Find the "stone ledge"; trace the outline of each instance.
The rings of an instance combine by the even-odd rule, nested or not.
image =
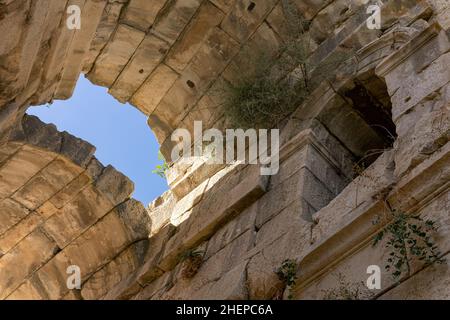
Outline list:
[[[369,202],[353,210],[344,223],[335,229],[322,236],[322,240],[311,247],[299,264],[298,282],[292,292],[295,295],[326,271],[363,246],[371,241],[373,235],[385,225],[389,223],[388,219],[383,219],[380,224],[374,225],[373,222],[379,212],[384,208],[383,201],[373,197]],[[450,158],[450,142],[419,168],[398,182],[386,199],[394,206],[405,212],[411,212],[422,206],[442,191],[442,181],[448,181],[450,172],[444,170]],[[414,203],[399,203],[399,198],[408,199],[414,199]],[[321,214],[327,207],[316,213]],[[428,184],[424,185],[424,181],[428,181]]]

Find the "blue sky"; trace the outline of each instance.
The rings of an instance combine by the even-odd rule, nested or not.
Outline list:
[[[151,172],[159,162],[158,157],[159,146],[154,135],[147,124],[147,117],[137,109],[128,104],[122,104],[109,95],[106,88],[95,86],[81,75],[73,96],[67,101],[56,101],[51,105],[28,108],[28,113],[39,117],[43,122],[55,124],[59,131],[66,131],[93,144],[97,149],[95,155],[104,165],[110,164],[130,178],[135,183],[135,190],[133,197],[146,205],[168,189],[167,185],[165,180]]]

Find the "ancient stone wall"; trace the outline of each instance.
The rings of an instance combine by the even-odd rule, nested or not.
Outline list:
[[[70,97],[80,72],[95,84],[105,86],[116,99],[130,103],[149,116],[149,123],[167,157],[173,146],[170,136],[177,127],[192,130],[195,119],[203,121],[204,128],[227,126],[215,91],[224,82],[234,82],[241,72],[251,68],[244,56],[250,52],[276,52],[286,39],[285,1],[207,0],[144,1],[136,0],[5,0],[0,6],[0,106],[0,299],[272,299],[277,298],[320,299],[339,288],[338,276],[357,286],[368,278],[367,267],[375,264],[382,268],[382,289],[363,291],[358,298],[448,298],[448,262],[429,266],[417,262],[395,282],[384,266],[389,254],[383,243],[372,247],[373,237],[393,219],[386,204],[402,212],[435,220],[440,225],[435,240],[443,258],[449,255],[450,174],[449,124],[450,102],[450,3],[444,0],[412,1],[382,1],[382,29],[368,30],[365,0],[292,0],[310,24],[309,33],[314,42],[313,61],[325,61],[350,48],[356,52],[355,57],[336,67],[334,81],[324,81],[281,127],[280,172],[272,177],[260,175],[259,165],[209,165],[200,159],[173,163],[167,175],[170,190],[145,208],[130,197],[133,184],[111,167],[104,168],[93,156],[93,146],[23,113],[29,106]],[[275,272],[289,258],[297,267],[295,284],[287,289]],[[82,8],[82,29],[70,30],[65,26],[66,8],[74,3]],[[67,290],[66,267],[77,264],[82,272],[82,290]],[[186,253],[200,252],[201,262],[196,273],[186,277]],[[369,151],[378,148],[380,156],[366,168],[355,173],[356,162]],[[380,123],[395,130],[384,132],[375,126]],[[386,147],[386,140],[395,140],[392,146]]]

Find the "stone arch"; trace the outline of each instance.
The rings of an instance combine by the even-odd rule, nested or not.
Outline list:
[[[95,147],[65,132],[59,133],[53,125],[45,125],[34,116],[24,116],[21,127],[15,128],[10,141],[2,146],[1,169],[1,226],[1,265],[3,270],[0,282],[1,298],[42,299],[61,299],[78,293],[69,291],[64,281],[67,277],[66,268],[70,265],[78,265],[82,271],[83,297],[93,298],[92,286],[97,298],[108,291],[108,287],[97,288],[97,269],[112,273],[104,276],[120,277],[136,269],[143,260],[143,256],[148,245],[147,239],[151,225],[146,209],[138,201],[129,198],[133,190],[133,183],[111,166],[105,167],[93,156]]]

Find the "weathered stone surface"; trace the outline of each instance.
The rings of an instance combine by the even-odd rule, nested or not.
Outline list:
[[[125,102],[129,100],[147,78],[155,69],[162,60],[168,50],[169,46],[166,42],[152,35],[147,35],[137,49],[133,56],[114,83],[114,84],[109,91],[112,95],[120,101]]]
[[[242,43],[253,33],[262,22],[263,20],[269,13],[277,1],[271,0],[256,3],[248,1],[239,0],[235,2],[233,7],[221,25],[221,26],[226,32],[230,34],[238,41]]]
[[[10,250],[18,243],[22,240],[35,229],[43,222],[43,220],[40,215],[34,212],[23,218],[20,222],[13,226],[5,232],[0,236],[0,256],[6,254]],[[3,213],[5,213],[2,209]]]
[[[115,29],[118,22],[119,17],[124,4],[119,2],[115,2],[111,3],[107,3],[104,12],[94,36],[94,38],[91,43],[89,50],[86,55],[83,66],[83,72],[87,73],[91,70],[94,63],[96,59],[111,37]]]
[[[87,0],[84,5],[80,17],[82,25],[80,30],[77,30],[74,35],[67,53],[66,59],[67,63],[64,65],[59,84],[54,97],[60,99],[66,99],[72,96],[79,75],[82,70],[84,60],[89,50],[90,44],[94,37],[98,25],[102,16],[103,11],[107,1],[97,1]]]
[[[232,217],[234,213],[244,209],[260,197],[266,191],[267,183],[267,177],[259,175],[259,166],[253,166],[251,171],[247,171],[248,175],[232,189],[228,191],[228,197],[221,202],[218,201],[214,198],[208,197],[193,210],[189,219],[189,223],[182,225],[176,235],[168,243],[161,261],[161,266],[165,271],[169,270],[177,261],[178,256],[187,249],[194,246],[212,234],[223,222]]]
[[[115,170],[112,166],[107,166],[103,171],[95,183],[95,187],[105,195],[109,199],[112,204],[116,205],[120,203],[129,198],[134,189],[134,185],[129,179],[119,172]]]
[[[25,278],[40,267],[53,256],[58,246],[42,232],[38,230],[36,230],[19,243],[15,248],[5,255],[0,258],[0,266],[2,270],[0,277],[0,284],[2,288],[2,292],[0,294],[0,298],[6,298],[12,291],[18,287]],[[21,264],[21,268],[16,267]]]
[[[113,205],[103,195],[93,188],[90,185],[81,192],[71,201],[49,218],[44,225],[45,230],[53,237],[60,247],[64,247],[69,243],[80,235],[84,231],[113,208]]]
[[[104,86],[111,87],[143,39],[145,35],[145,33],[126,25],[119,24],[111,40],[99,56],[96,61],[94,66],[87,76],[89,80],[96,84]]]
[[[195,13],[200,5],[201,0],[177,0],[170,2],[168,6],[164,8],[164,12],[158,20],[153,26],[151,32],[160,38],[161,38],[171,44],[173,44],[179,36]]]
[[[189,24],[184,32],[183,36],[174,44],[165,60],[165,63],[176,71],[181,73],[200,47],[202,43],[207,37],[212,28],[220,24],[224,16],[222,12],[209,1],[204,1],[200,7],[195,17]]]
[[[143,259],[143,254],[147,247],[147,241],[141,241],[132,245],[120,253],[119,255],[89,278],[83,286],[81,292],[82,298],[90,300],[97,299],[103,297],[112,288],[129,274],[135,270],[139,266]]]
[[[150,2],[145,0],[130,0],[126,8],[125,12],[121,21],[128,25],[132,26],[144,32],[148,30],[150,26],[154,23],[156,17],[159,12],[167,2],[166,0],[158,0]]]
[[[448,291],[450,278],[448,265],[449,261],[449,257],[448,255],[444,257],[447,262],[442,265],[433,265],[421,271],[404,282],[381,296],[379,299],[384,300],[448,300],[450,296]],[[435,284],[437,285],[430,286],[430,284]]]
[[[56,159],[31,179],[11,197],[31,210],[36,209],[52,196],[59,190],[64,187],[76,177],[80,173],[81,169],[78,167],[68,163],[61,159]]]
[[[13,226],[24,218],[29,214],[29,210],[18,202],[11,199],[5,199],[0,202],[0,210],[2,214],[0,217],[1,224],[0,227],[0,234],[4,234],[9,228]]]
[[[0,175],[2,178],[0,181],[0,198],[7,197],[18,189],[51,161],[52,161],[55,155],[50,155],[37,149],[25,145],[21,150],[16,153],[15,156],[7,161],[0,170]]]
[[[151,115],[161,100],[173,84],[178,77],[178,74],[164,64],[160,64],[142,85],[134,95],[131,99],[131,103],[139,108],[143,113],[147,115]]]

